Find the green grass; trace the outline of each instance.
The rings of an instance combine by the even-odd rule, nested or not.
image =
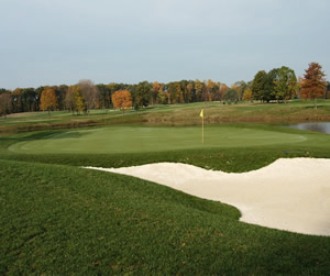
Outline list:
[[[53,274],[57,275],[74,274],[123,274],[127,273],[150,274],[245,274],[263,275],[268,274],[323,275],[328,273],[330,265],[330,238],[314,237],[283,232],[246,224],[238,221],[239,213],[236,209],[219,203],[198,199],[173,190],[144,181],[128,177],[70,167],[7,161],[0,161],[1,183],[1,196],[0,207],[1,221],[0,274]]]
[[[0,134],[50,129],[75,128],[85,126],[98,126],[124,124],[133,124],[155,126],[183,126],[200,125],[199,113],[202,108],[205,110],[205,119],[208,124],[231,123],[240,123],[244,122],[253,123],[276,123],[280,124],[310,121],[330,121],[330,100],[320,100],[318,103],[318,109],[314,109],[314,102],[304,101],[297,101],[284,104],[238,103],[240,104],[227,105],[217,102],[210,102],[187,104],[167,105],[153,106],[137,111],[128,111],[124,113],[112,110],[93,110],[86,114],[82,114],[78,116],[66,111],[61,111],[51,112],[50,115],[46,112],[12,114],[4,118],[0,118]]]
[[[315,111],[313,103],[294,102],[286,105],[245,104],[226,106],[215,103],[166,106],[156,107],[141,111],[128,113],[96,111],[88,115],[77,116],[64,112],[23,114],[19,114],[0,121],[0,217],[0,275],[38,274],[55,275],[78,274],[193,274],[266,275],[271,274],[311,275],[326,275],[330,268],[330,237],[319,237],[295,234],[246,224],[238,221],[240,215],[237,209],[220,203],[198,199],[159,185],[129,177],[83,169],[78,166],[120,167],[166,161],[188,163],[207,168],[229,171],[246,171],[262,167],[281,157],[294,157],[301,156],[330,158],[330,135],[294,130],[279,124],[285,122],[312,120],[325,120],[330,113],[329,102],[320,102],[319,110]],[[206,119],[205,144],[201,145],[201,134],[199,113],[201,108],[205,108]]]
[[[243,127],[231,127],[227,126],[217,127],[208,127],[205,131],[205,144],[201,143],[201,127],[139,127],[135,126],[131,127],[117,127],[85,129],[64,131],[44,132],[43,136],[36,139],[16,143],[9,147],[9,150],[16,153],[39,154],[70,153],[101,154],[126,153],[140,153],[189,149],[204,148],[237,148],[258,146],[299,143],[308,140],[306,136],[300,134],[279,132],[270,128],[266,129]]]

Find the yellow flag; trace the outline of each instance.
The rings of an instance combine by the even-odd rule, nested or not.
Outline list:
[[[204,118],[204,109],[202,109],[200,113],[200,117],[203,118]]]

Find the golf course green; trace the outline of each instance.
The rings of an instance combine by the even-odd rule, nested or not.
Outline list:
[[[203,103],[150,108],[144,111],[122,113],[118,111],[101,111],[79,116],[64,112],[17,114],[0,120],[0,275],[148,275],[152,274],[215,275],[327,275],[330,270],[330,237],[306,235],[276,230],[240,222],[240,212],[235,208],[222,203],[197,198],[151,182],[131,177],[98,171],[87,170],[82,166],[109,167],[122,167],[161,162],[177,162],[230,172],[250,171],[267,165],[279,158],[301,157],[330,158],[330,135],[286,127],[286,121],[297,122],[309,120],[327,121],[330,115],[330,104],[326,102],[316,111],[310,103],[299,102],[280,105],[248,104],[225,106],[214,103],[208,107]],[[199,112],[205,107],[205,135],[203,144]]]
[[[9,150],[16,153],[51,154],[58,153],[90,153],[94,154],[101,153],[137,153],[181,150],[203,148],[235,148],[296,143],[302,142],[307,139],[304,135],[280,132],[271,129],[267,130],[245,127],[211,126],[206,129],[204,135],[204,143],[201,142],[201,127],[142,127],[134,126],[130,127],[122,126],[118,127],[108,127],[76,130],[60,131],[49,133],[45,133],[35,140],[30,140],[16,143],[10,146]]]

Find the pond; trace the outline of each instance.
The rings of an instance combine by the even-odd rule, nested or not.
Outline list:
[[[293,125],[290,125],[290,127],[297,129],[303,130],[314,131],[323,133],[330,134],[330,122],[314,122],[312,123],[301,123]]]

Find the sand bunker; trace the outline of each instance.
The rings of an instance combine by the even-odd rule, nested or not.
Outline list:
[[[162,163],[124,168],[111,169],[88,167],[94,169],[133,176],[167,186],[201,198],[219,201],[238,207],[242,214],[241,221],[277,229],[306,234],[330,236],[330,159],[296,158],[292,159],[279,159],[268,166],[258,170],[245,173],[226,173],[219,171],[211,171],[190,165],[175,163]]]

